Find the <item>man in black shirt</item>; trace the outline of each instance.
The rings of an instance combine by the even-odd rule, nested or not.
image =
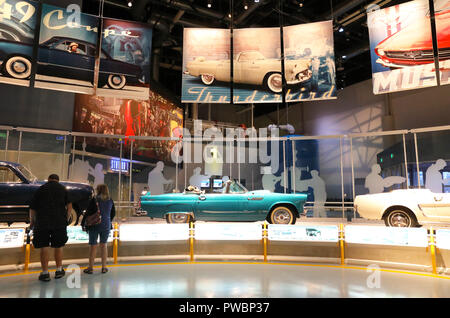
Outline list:
[[[68,199],[68,193],[65,187],[59,183],[59,177],[53,174],[48,177],[48,182],[41,186],[35,193],[30,206],[30,228],[33,229],[33,244],[35,248],[41,249],[40,254],[42,272],[38,279],[42,281],[50,281],[50,276],[48,272],[49,252],[50,247],[54,249],[55,260],[57,269],[55,275],[56,279],[63,277],[66,273],[62,267],[62,249],[68,239],[67,234],[68,217],[71,210],[72,206]]]

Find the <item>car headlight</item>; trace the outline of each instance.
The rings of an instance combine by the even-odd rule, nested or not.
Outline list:
[[[385,51],[383,49],[379,49],[378,52],[379,55],[381,56],[385,56]]]

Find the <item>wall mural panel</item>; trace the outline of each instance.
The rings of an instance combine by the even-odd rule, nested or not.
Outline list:
[[[374,11],[368,14],[368,21],[373,79],[373,94],[379,94],[433,86],[437,86],[437,81],[435,69],[431,26],[428,0],[417,0]]]
[[[288,86],[286,92],[286,101],[289,102],[333,99],[337,98],[334,46],[333,33],[333,25],[332,21],[325,21],[321,22],[284,27],[283,31],[286,79]]]
[[[149,95],[150,67],[152,36],[152,29],[147,25],[133,22],[109,19],[103,19],[103,27],[101,43],[101,53],[99,77],[97,95],[147,100]]]
[[[155,92],[151,92],[150,98],[144,101],[111,97],[83,95],[80,94],[76,96],[75,105],[75,110],[73,126],[73,131],[91,133],[110,135],[124,135],[131,138],[125,141],[128,145],[131,141],[132,136],[144,136],[175,137],[179,137],[179,130],[183,125],[183,111],[174,104],[170,102]],[[135,140],[134,145],[134,155],[143,156],[167,162],[171,159],[171,152],[176,142],[174,141],[153,141]],[[98,139],[90,138],[89,140],[93,146],[102,147],[106,149],[119,149],[120,145],[116,140],[105,138]]]
[[[249,28],[247,29],[235,29],[233,35],[234,40],[233,47],[233,98],[235,103],[270,103],[282,101],[281,52],[280,28]]]
[[[440,83],[441,85],[450,84],[450,0],[434,0],[435,21],[436,27],[436,31],[439,59]]]
[[[79,22],[74,18],[71,12],[55,6],[43,4],[42,10],[39,39],[36,80],[35,87],[41,88],[90,94],[94,94],[94,74],[97,45],[98,27],[99,20],[97,17],[81,13]]]
[[[38,3],[33,1],[23,1],[10,0],[1,2],[0,21],[0,82],[3,83],[25,86],[29,86],[32,73],[33,49],[37,19]]]
[[[182,99],[182,102],[211,103],[230,103],[230,57],[231,53],[230,36],[230,30],[226,29],[214,29],[184,28],[183,51]]]

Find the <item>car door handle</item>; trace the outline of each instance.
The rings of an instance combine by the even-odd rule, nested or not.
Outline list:
[[[442,201],[443,197],[434,197],[435,201],[439,202]]]
[[[206,200],[206,196],[201,195],[200,197],[199,195],[199,200],[203,200],[201,201]]]

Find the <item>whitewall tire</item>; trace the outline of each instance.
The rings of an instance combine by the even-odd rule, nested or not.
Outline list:
[[[22,56],[16,56],[9,58],[5,63],[4,67],[4,71],[10,76],[17,79],[26,79],[30,77],[31,75],[31,71],[32,65],[31,61],[27,58]]]

